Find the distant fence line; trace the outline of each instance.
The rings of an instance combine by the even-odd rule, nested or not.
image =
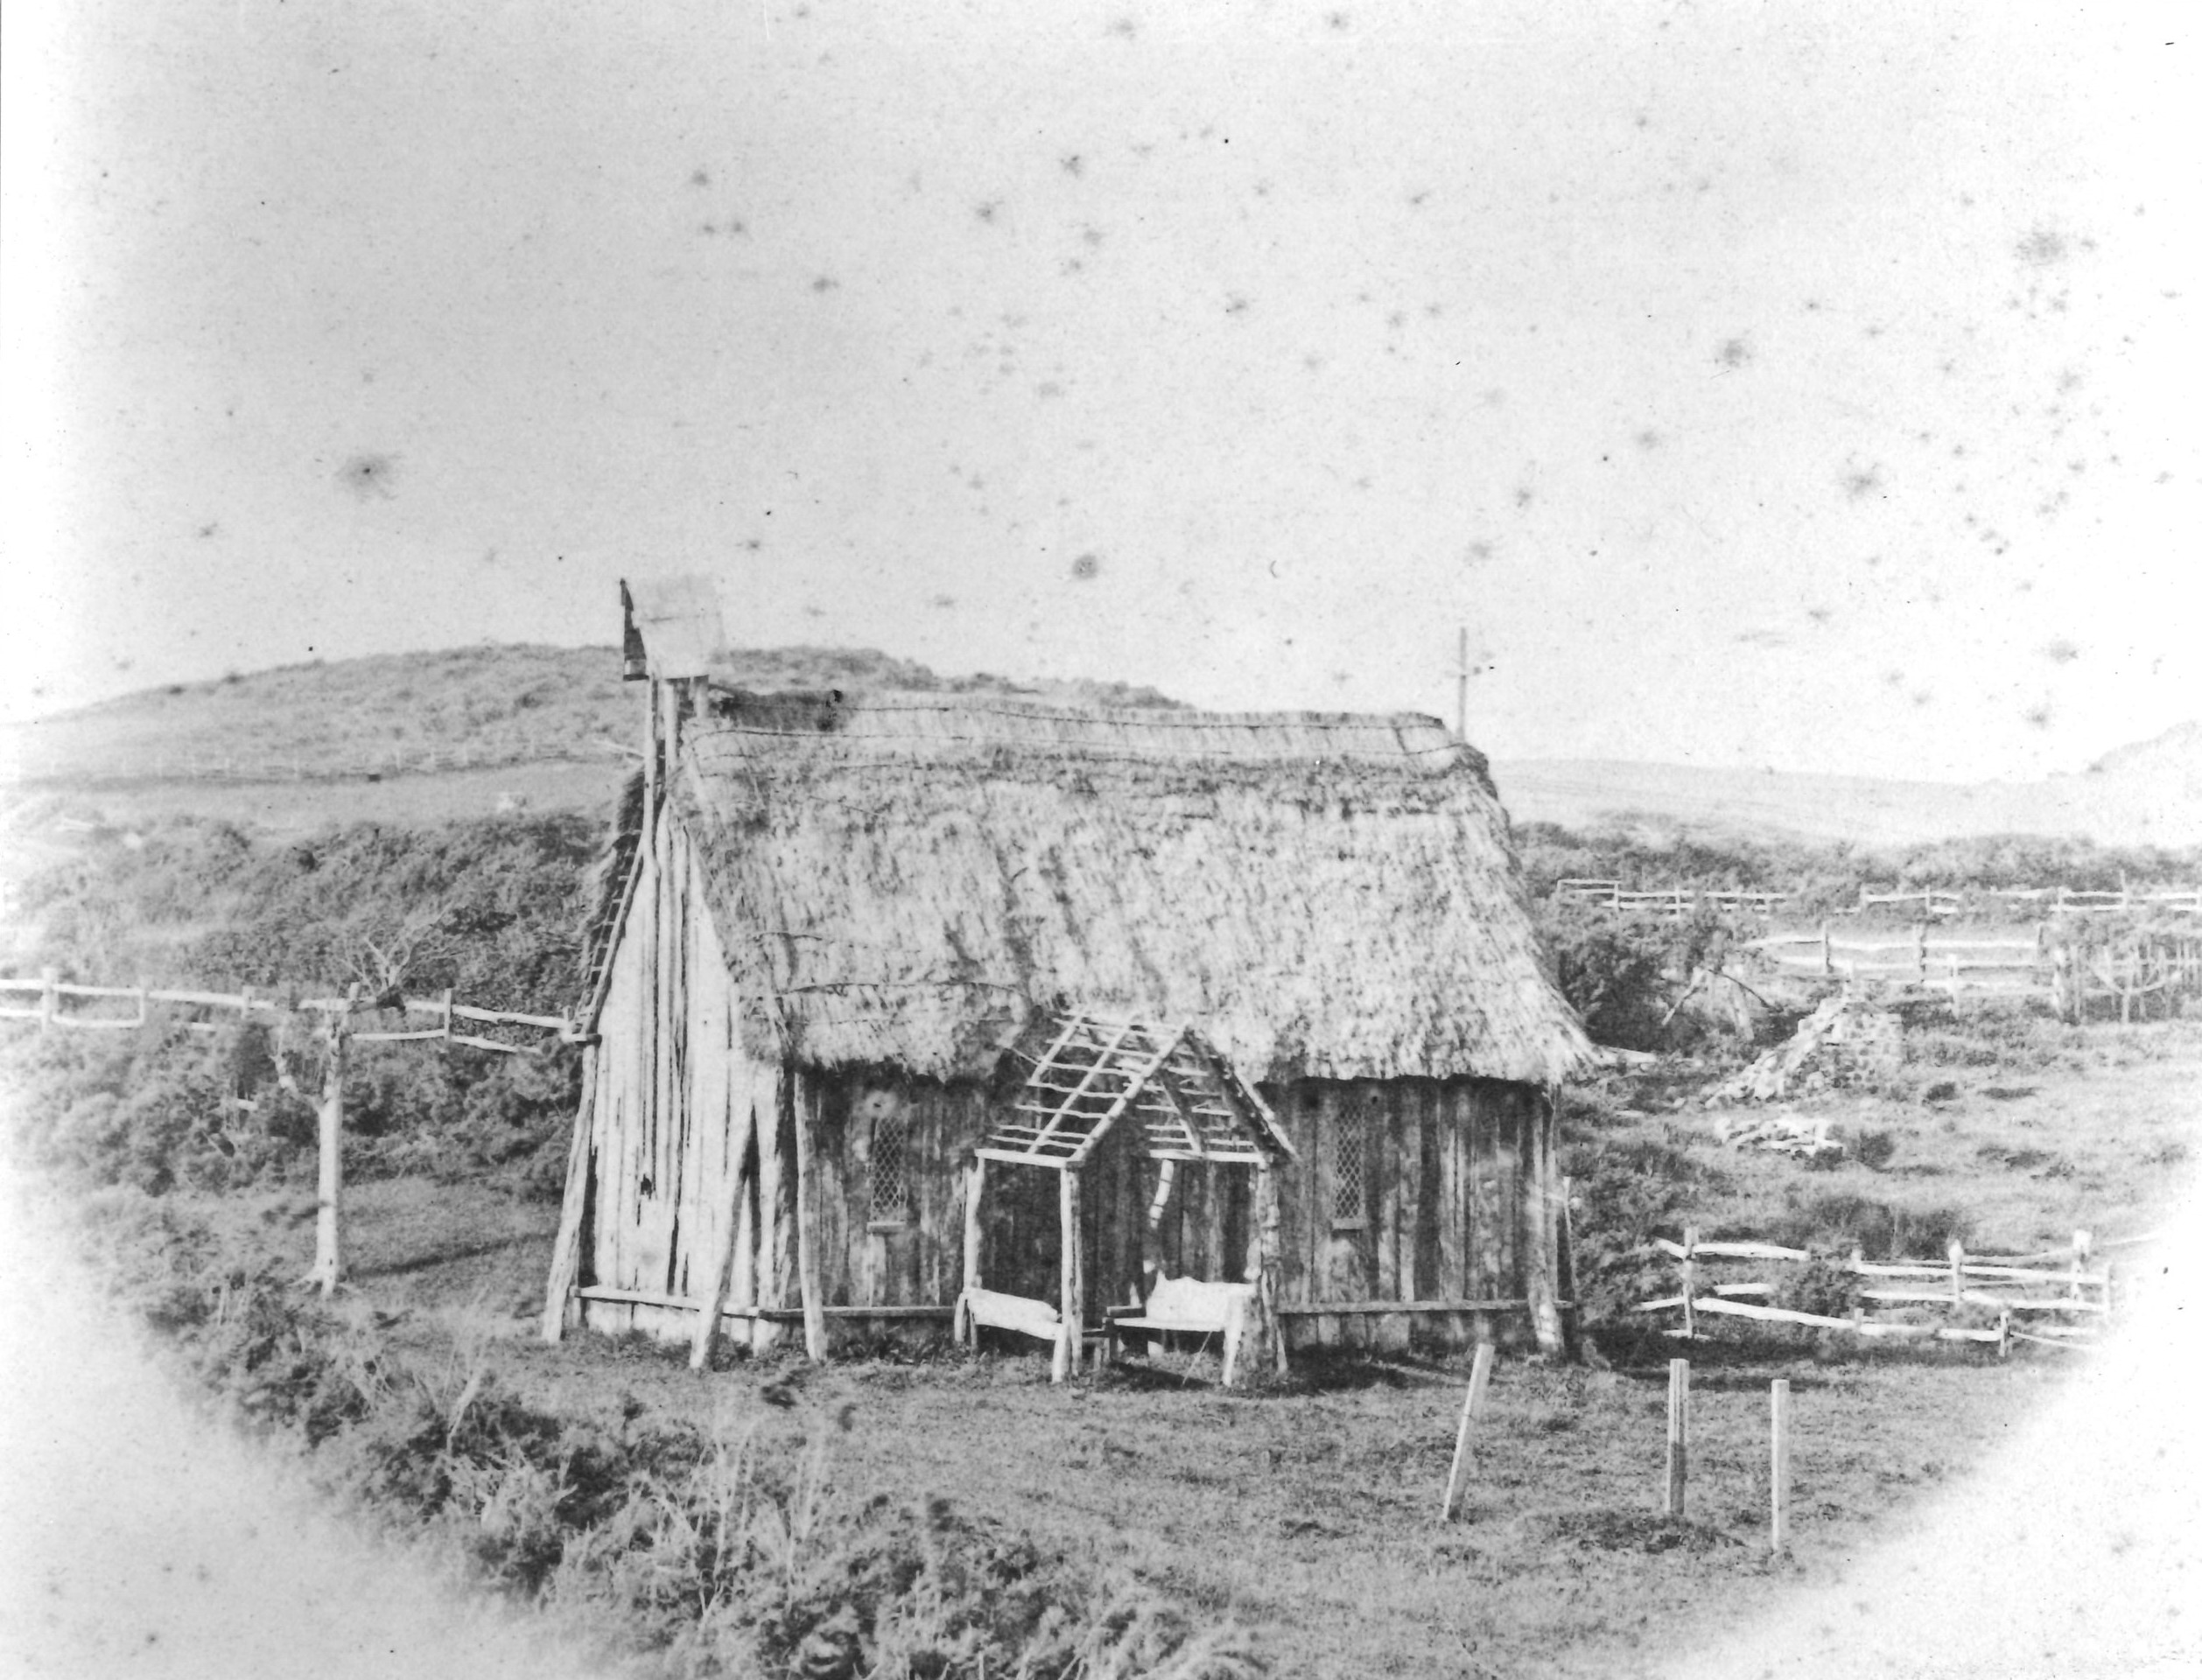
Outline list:
[[[367,780],[384,776],[518,767],[549,763],[595,763],[630,751],[609,741],[570,746],[504,750],[476,746],[399,748],[373,753],[319,756],[187,752],[150,754],[123,766],[87,769],[46,765],[0,766],[0,781],[19,788],[46,786],[87,787],[177,780],[253,783],[309,782]]]
[[[1682,916],[1701,906],[1717,908],[1743,907],[1768,911],[1799,896],[1783,892],[1680,887],[1639,890],[1624,888],[1617,880],[1565,877],[1555,883],[1552,896],[1623,911],[1648,911]]]
[[[2202,937],[2137,935],[2098,944],[2043,921],[2030,938],[1934,938],[1925,922],[1902,940],[1836,939],[1827,922],[1815,933],[1774,934],[1747,944],[1790,975],[1816,975],[1852,983],[1905,985],[1947,992],[1954,1006],[1961,998],[2004,998],[2044,996],[2056,1014],[2077,1021],[2092,998],[2115,999],[2124,1021],[2151,998],[2202,992]]]
[[[1911,906],[1925,920],[1946,920],[1963,915],[1976,900],[1995,900],[2000,906],[2027,906],[2042,914],[2057,917],[2143,911],[2202,915],[2202,886],[2082,890],[2062,886],[2020,888],[1975,888],[1963,892],[1938,888],[1877,893],[1861,888],[1856,905],[1839,907],[1834,914],[1855,914],[1879,908],[1899,912]],[[1552,888],[1553,898],[1621,911],[1663,914],[1680,919],[1698,909],[1750,910],[1766,914],[1804,896],[1792,892],[1674,887],[1632,890],[1612,879],[1562,877]]]

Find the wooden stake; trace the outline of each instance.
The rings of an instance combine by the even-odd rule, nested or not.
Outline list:
[[[1779,1552],[1788,1545],[1789,1533],[1791,1413],[1789,1382],[1785,1378],[1771,1382],[1771,1547]]]
[[[1953,1307],[1961,1307],[1963,1304],[1964,1288],[1964,1250],[1961,1242],[1953,1239],[1948,1245],[1948,1257],[1951,1273],[1951,1299]]]
[[[1687,1468],[1687,1431],[1689,1382],[1689,1362],[1684,1358],[1670,1360],[1666,1438],[1666,1468],[1664,1509],[1666,1516],[1680,1521],[1685,1515]]]
[[[1474,1424],[1483,1409],[1495,1350],[1490,1341],[1478,1342],[1474,1356],[1469,1381],[1456,1434],[1456,1439],[1441,1505],[1441,1522],[1453,1522],[1464,1493]]]

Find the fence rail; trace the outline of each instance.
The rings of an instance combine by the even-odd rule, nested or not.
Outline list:
[[[1581,878],[1563,878],[1553,885],[1553,897],[1625,911],[1654,911],[1682,916],[1702,906],[1715,908],[1741,908],[1768,912],[1797,896],[1790,893],[1725,889],[1670,888],[1639,890],[1624,888],[1619,881]]]
[[[0,1020],[28,1020],[46,1027],[78,1030],[131,1030],[148,1025],[153,1004],[235,1012],[243,1020],[256,1014],[312,1013],[337,1018],[383,1010],[439,1019],[440,1026],[425,1030],[347,1030],[351,1042],[439,1040],[508,1054],[538,1054],[531,1046],[453,1032],[454,1022],[555,1031],[565,1043],[580,1040],[576,1024],[565,1018],[487,1009],[455,1002],[447,990],[436,998],[354,996],[291,998],[247,989],[236,993],[176,989],[65,984],[50,973],[35,978],[0,977],[0,996],[33,994],[39,1000],[35,1007],[0,1005]],[[62,1005],[71,998],[99,1004],[130,1003],[135,1010],[128,1015],[72,1011]]]
[[[2058,1013],[2075,1019],[2091,998],[2114,998],[2128,1021],[2138,1001],[2176,993],[2202,992],[2202,937],[2143,936],[2094,946],[2041,922],[2030,938],[1936,936],[1924,921],[1903,939],[1835,938],[1827,922],[1815,933],[1774,934],[1746,944],[1790,975],[1814,975],[1865,984],[1901,984],[1947,992],[1954,1004],[1961,997],[2045,998]]]
[[[1858,914],[1877,910],[1907,911],[1930,920],[1953,919],[1990,900],[2000,906],[2030,906],[2039,914],[2058,917],[2144,912],[2202,916],[2202,886],[2082,890],[2058,886],[2016,888],[1923,889],[1877,892],[1861,887],[1855,905],[1842,906],[1836,914]],[[1552,898],[1630,912],[1650,912],[1681,917],[1699,908],[1751,910],[1765,914],[1803,896],[1793,892],[1684,887],[1630,888],[1616,878],[1563,878],[1553,883]]]
[[[1802,1250],[1757,1241],[1703,1242],[1693,1228],[1679,1242],[1655,1236],[1652,1248],[1678,1263],[1680,1292],[1637,1304],[1639,1313],[1680,1312],[1680,1321],[1666,1333],[1682,1338],[1701,1337],[1700,1315],[1848,1332],[1866,1338],[1913,1338],[1988,1343],[2006,1354],[2013,1340],[2069,1346],[2095,1339],[2118,1302],[2111,1263],[2094,1264],[2092,1236],[2077,1230],[2071,1249],[2024,1256],[1970,1256],[1953,1241],[1943,1259],[1867,1262],[1855,1249],[1846,1261],[1831,1261]],[[1792,1266],[1816,1263],[1857,1281],[1848,1317],[1765,1304],[1781,1287],[1762,1277],[1739,1280],[1714,1273],[1740,1263]],[[1973,1322],[1921,1322],[1937,1314]],[[1912,1316],[1892,1319],[1889,1307]],[[1977,1321],[1993,1313],[1993,1327]]]

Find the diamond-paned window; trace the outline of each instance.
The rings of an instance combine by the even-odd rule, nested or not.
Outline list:
[[[874,1224],[901,1224],[908,1220],[909,1199],[907,1170],[907,1111],[901,1102],[885,1096],[873,1099],[872,1110],[870,1222]]]
[[[1332,1219],[1335,1224],[1350,1224],[1365,1221],[1367,1211],[1365,1145],[1367,1126],[1364,1116],[1348,1109],[1341,1116],[1334,1152]]]

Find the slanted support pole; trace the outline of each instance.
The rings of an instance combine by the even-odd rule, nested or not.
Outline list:
[[[822,1276],[817,1241],[818,1192],[816,1179],[817,1139],[814,1135],[818,1084],[813,1077],[791,1070],[788,1080],[794,1102],[796,1163],[796,1245],[807,1355],[813,1362],[824,1362],[829,1354]]]
[[[1073,1167],[1060,1169],[1061,1258],[1061,1318],[1051,1375],[1053,1382],[1062,1382],[1077,1371],[1083,1340],[1083,1304],[1079,1172]]]
[[[556,1344],[563,1340],[572,1290],[579,1280],[581,1234],[593,1187],[590,1171],[593,1144],[593,1123],[600,1053],[597,1045],[584,1047],[580,1096],[573,1124],[559,1223],[547,1284],[540,1334],[544,1341]],[[445,991],[445,1018],[448,1032],[450,992]]]
[[[727,1158],[732,1166],[730,1196],[725,1207],[726,1229],[714,1252],[707,1292],[701,1304],[691,1346],[691,1367],[697,1371],[709,1371],[720,1323],[733,1283],[740,1245],[747,1232],[744,1214],[748,1192],[747,1159],[756,1118],[757,1087],[751,1085],[737,1088],[729,1129]],[[769,1098],[774,1087],[765,1084],[761,1094]]]
[[[1464,1493],[1473,1438],[1474,1424],[1483,1410],[1494,1356],[1493,1344],[1486,1340],[1476,1345],[1441,1510],[1441,1522],[1453,1522]]]

